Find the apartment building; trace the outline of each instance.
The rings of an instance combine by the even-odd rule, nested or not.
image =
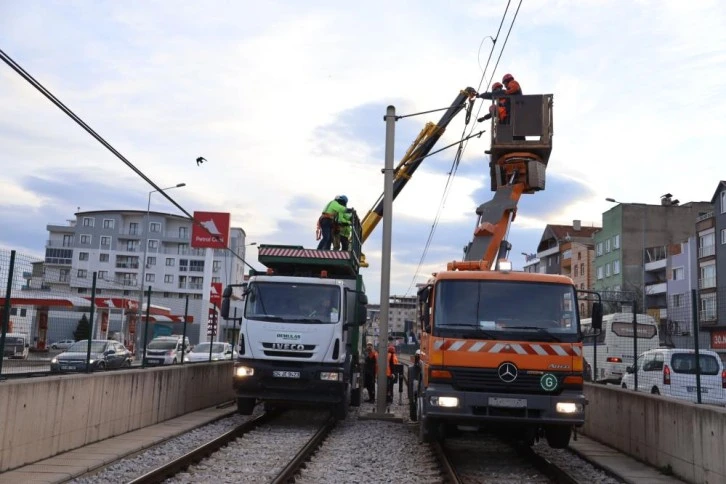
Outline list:
[[[231,228],[230,246],[243,260],[239,259],[226,249],[212,250],[211,267],[207,267],[205,249],[191,248],[191,221],[184,217],[166,213],[129,210],[77,212],[74,218],[62,224],[51,223],[46,226],[49,233],[43,267],[42,284],[47,290],[78,295],[90,295],[93,273],[97,273],[96,296],[140,298],[142,288],[152,288],[152,305],[169,308],[172,314],[180,315],[184,313],[187,295],[190,301],[188,314],[195,316],[190,337],[193,341],[197,338],[206,339],[206,324],[209,307],[203,307],[212,282],[235,283],[244,278],[245,232],[240,228]],[[109,322],[112,328],[121,326],[121,316],[111,313]],[[228,339],[223,325],[216,339]],[[157,325],[159,330],[172,329]],[[74,313],[67,318],[77,318]]]
[[[661,198],[661,204],[657,205],[619,203],[603,214],[602,230],[594,234],[595,252],[595,281],[593,286],[596,291],[628,291],[637,299],[639,308],[644,308],[657,320],[667,320],[668,247],[677,245],[695,234],[694,220],[698,217],[712,210],[710,202],[690,202],[682,205],[668,193]]]
[[[584,285],[583,289],[589,289],[589,282],[586,275],[590,273],[589,262],[591,258],[588,253],[593,244],[592,240],[593,234],[600,229],[595,226],[583,226],[580,220],[575,220],[572,225],[562,225],[548,224],[545,228],[537,249],[537,257],[539,261],[539,272],[550,274],[559,274],[573,277],[576,269],[579,283]],[[583,270],[587,273],[583,278],[580,274]],[[573,261],[573,254],[580,258]]]

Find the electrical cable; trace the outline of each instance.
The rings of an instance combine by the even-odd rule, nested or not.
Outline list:
[[[161,188],[87,124],[31,75],[16,62],[6,53],[0,48],[0,58],[23,78],[35,88],[100,143],[125,164],[133,171],[162,195],[185,215],[193,223],[205,230],[212,238],[212,240],[217,240],[217,236],[209,231],[206,227],[195,220],[193,216]],[[224,248],[227,250],[252,269],[255,269],[234,251],[227,247]]]
[[[467,126],[465,125],[462,133],[460,142],[445,185],[440,204],[435,217],[415,273],[405,295],[408,295],[413,287],[416,279],[425,260],[447,198],[453,184],[452,182],[458,169],[459,164],[467,145],[475,126],[473,123],[467,137],[466,134]],[[511,0],[508,0],[498,28],[496,36],[492,39],[493,43],[485,66],[482,70],[482,75],[477,88],[477,92],[481,90],[481,87],[486,77],[486,71],[489,65],[511,2]],[[491,76],[490,81],[486,83],[487,86],[493,77],[507,43],[507,42],[523,0],[520,0],[509,28]],[[480,44],[477,56],[478,61],[482,43],[488,37],[485,37]],[[480,103],[476,118],[479,117],[483,103]],[[479,61],[480,69],[481,65]]]

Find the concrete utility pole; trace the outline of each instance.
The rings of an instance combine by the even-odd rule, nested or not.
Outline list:
[[[394,106],[388,106],[385,118],[386,125],[384,179],[384,194],[383,217],[381,277],[380,313],[378,355],[378,374],[376,414],[383,416],[386,412],[387,379],[386,372],[388,361],[388,355],[387,351],[388,345],[390,281],[392,218],[394,142],[395,138],[395,125],[396,119]]]

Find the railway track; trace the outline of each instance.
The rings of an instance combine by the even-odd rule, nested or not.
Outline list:
[[[501,440],[493,437],[477,438],[450,438],[443,442],[436,442],[431,444],[432,451],[439,461],[444,482],[449,484],[484,483],[541,483],[576,484],[580,482],[567,472],[534,451],[531,447]]]
[[[199,463],[200,467],[207,458],[215,459],[216,454],[235,447],[239,449],[246,447],[253,449],[265,448],[264,435],[279,436],[280,432],[271,431],[277,424],[285,421],[286,412],[273,411],[265,413],[248,421],[187,453],[132,480],[129,484],[156,484],[179,478],[186,482],[189,475],[194,476],[196,472],[194,466]],[[313,434],[305,439],[297,438],[298,441],[304,440],[297,453],[283,465],[274,462],[270,467],[277,465],[279,469],[269,481],[275,484],[290,482],[314,453],[337,423],[329,414],[322,419],[318,418],[318,421],[307,434]],[[228,471],[235,475],[235,471],[229,471],[230,467],[236,464],[235,459],[222,458]],[[266,479],[257,473],[254,482],[262,482]],[[250,439],[241,438],[253,433],[254,437]],[[293,442],[287,442],[288,449],[296,444]],[[244,458],[236,463],[246,463]],[[310,418],[306,425],[310,427]],[[261,431],[266,428],[268,432]]]

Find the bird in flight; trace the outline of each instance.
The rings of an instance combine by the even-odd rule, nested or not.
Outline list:
[[[199,156],[196,160],[197,166],[198,166],[202,163],[208,160],[204,159],[206,158]]]

